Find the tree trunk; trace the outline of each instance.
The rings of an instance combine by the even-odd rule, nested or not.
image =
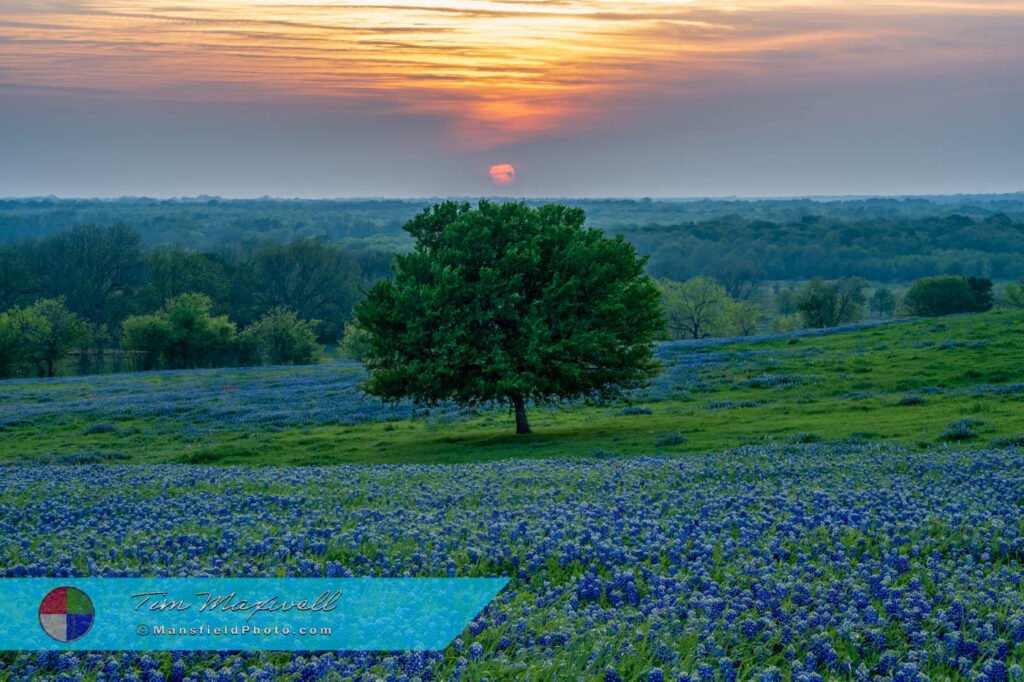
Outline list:
[[[516,431],[517,435],[523,435],[532,433],[528,422],[524,397],[518,396],[514,396],[512,399],[516,420]]]

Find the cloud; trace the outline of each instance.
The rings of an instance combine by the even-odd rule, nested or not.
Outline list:
[[[731,7],[707,0],[684,3],[653,0],[458,0],[442,5],[424,0],[400,2],[263,2],[259,0],[79,0],[75,2],[24,2],[0,22],[0,82],[10,87],[106,91],[130,97],[230,100],[337,99],[356,109],[437,117],[445,120],[452,140],[461,148],[478,149],[612,126],[660,103],[720,92],[923,75],[987,64],[1024,63],[1024,3],[995,0],[972,2],[929,0],[842,2],[835,0],[737,0]]]
[[[9,15],[31,14],[36,15],[75,12],[89,0],[12,0],[3,4],[2,13]]]

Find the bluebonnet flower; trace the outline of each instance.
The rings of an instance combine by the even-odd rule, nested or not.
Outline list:
[[[579,675],[600,679],[609,665],[621,678],[643,676],[659,668],[669,680],[681,675],[706,682],[753,678],[774,682],[772,670],[756,670],[767,645],[780,647],[775,663],[782,678],[971,678],[1020,680],[1024,619],[1021,566],[1024,555],[1024,508],[1018,504],[1024,449],[930,451],[927,457],[894,446],[804,443],[781,446],[750,446],[727,453],[606,460],[505,460],[478,464],[253,468],[104,464],[5,467],[0,483],[0,576],[158,575],[509,576],[513,581],[447,651],[420,655],[363,653],[222,656],[203,652],[0,656],[11,680],[94,674],[99,679],[240,679],[503,679],[514,677],[525,659],[547,666],[587,666]]]

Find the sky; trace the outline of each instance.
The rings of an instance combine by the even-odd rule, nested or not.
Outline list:
[[[640,197],[868,195],[1010,192],[1024,188],[1024,0],[733,0],[457,0],[446,3],[393,0],[0,0],[0,196],[131,196],[432,197],[455,196]],[[490,168],[512,165],[515,180],[498,183]]]

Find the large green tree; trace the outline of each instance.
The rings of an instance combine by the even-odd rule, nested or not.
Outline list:
[[[359,326],[369,334],[367,392],[392,400],[406,397],[428,404],[449,400],[462,404],[507,404],[515,411],[517,434],[530,433],[526,409],[527,401],[546,402],[576,398],[636,384],[657,370],[652,358],[652,342],[664,326],[657,289],[643,271],[644,262],[627,242],[584,227],[584,211],[555,204],[534,208],[521,203],[498,204],[482,201],[476,209],[465,203],[446,202],[424,211],[404,227],[417,241],[413,252],[395,257],[395,279],[378,281],[355,310]]]

